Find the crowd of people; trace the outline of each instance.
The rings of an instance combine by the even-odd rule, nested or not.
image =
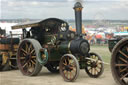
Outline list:
[[[85,31],[85,27],[83,25],[82,27],[82,34],[86,34],[86,37],[85,37],[91,45],[95,44],[104,45],[102,44],[107,44],[109,39],[110,39],[114,36],[113,35],[112,33],[93,33],[93,34]],[[72,31],[76,32],[76,29],[71,27],[71,25],[69,29]]]
[[[99,44],[101,45],[106,44],[107,44],[109,39],[111,39],[113,36],[113,34],[103,34],[105,35],[99,34],[94,34],[96,33],[92,34],[88,33],[86,37],[86,38],[92,46],[92,44]]]

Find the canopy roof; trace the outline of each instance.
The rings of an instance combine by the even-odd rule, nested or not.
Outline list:
[[[54,21],[52,22],[56,21],[62,23],[66,23],[66,24],[68,23],[60,19],[54,18],[48,18],[48,19],[36,21],[33,21],[24,23],[20,23],[16,25],[12,26],[12,29],[22,29],[30,27],[36,27],[41,25],[47,21]]]
[[[32,21],[34,22],[30,22],[20,23],[16,25],[12,26],[12,29],[18,29],[22,28],[35,27],[40,25],[38,24],[42,21]]]

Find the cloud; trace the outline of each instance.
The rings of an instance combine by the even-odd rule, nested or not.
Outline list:
[[[1,14],[1,0],[0,1],[0,20],[2,15]]]
[[[50,2],[51,0],[2,0],[1,4],[2,6],[1,10],[2,10],[1,16],[0,18],[19,18],[28,18],[41,19],[51,17],[56,17],[64,19],[74,19],[74,12],[73,8],[75,1],[76,0],[53,0]],[[94,19],[97,13],[102,13],[104,15],[105,19],[128,19],[127,14],[128,16],[128,1],[114,0],[110,1],[102,0],[103,1],[97,0],[84,0],[83,7],[84,7],[83,12],[83,19]]]

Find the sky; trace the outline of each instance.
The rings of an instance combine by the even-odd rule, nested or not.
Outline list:
[[[44,19],[48,18],[53,17],[64,19],[74,19],[74,12],[73,7],[76,1],[80,1],[84,7],[82,11],[82,18],[86,20],[91,19],[95,20],[96,19],[102,19],[119,20],[128,20],[128,0],[0,0],[0,19],[35,19]]]

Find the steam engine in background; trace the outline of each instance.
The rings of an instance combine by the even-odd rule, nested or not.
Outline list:
[[[128,85],[128,35],[117,35],[119,36],[115,36],[113,39],[109,40],[109,43],[108,44],[110,52],[112,53],[111,58],[111,66],[112,74],[116,82],[120,85]]]
[[[18,47],[18,46],[20,39],[18,38],[13,38],[13,34],[11,33],[10,35],[12,36],[10,38],[6,36],[6,31],[1,29],[0,30],[0,71],[3,71],[13,69],[17,69],[18,67],[17,66],[16,59],[16,55]]]

